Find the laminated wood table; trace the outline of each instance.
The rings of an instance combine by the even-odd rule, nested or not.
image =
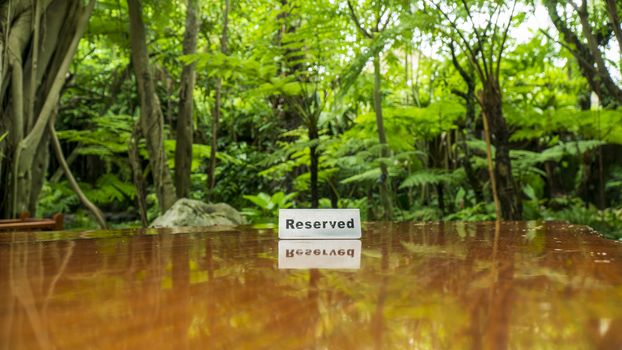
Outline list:
[[[602,238],[589,228],[561,223],[481,223],[365,223],[358,253],[339,249],[339,241],[322,241],[323,248],[289,250],[286,254],[305,256],[310,266],[322,260],[326,268],[292,267],[283,262],[276,231],[246,227],[229,227],[73,232],[16,232],[0,234],[0,349],[429,349],[622,349],[622,244]],[[340,270],[339,259],[361,259]]]

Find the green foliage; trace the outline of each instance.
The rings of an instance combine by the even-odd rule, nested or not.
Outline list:
[[[622,210],[609,208],[605,210],[599,210],[593,205],[586,206],[579,200],[573,199],[569,207],[558,211],[547,209],[542,215],[544,219],[551,220],[563,220],[571,223],[585,225],[589,226],[605,236],[612,239],[622,240]]]
[[[96,204],[107,204],[113,202],[113,201],[122,202],[128,199],[132,201],[137,193],[133,184],[122,181],[115,175],[110,173],[104,175],[97,179],[95,186],[91,186],[82,182],[81,186],[85,194],[91,200]]]
[[[494,220],[495,216],[494,205],[483,203],[478,203],[473,206],[464,208],[456,212],[445,217],[446,220],[475,221],[485,221]]]
[[[123,169],[126,174],[129,168],[127,161],[128,143],[135,121],[133,117],[126,115],[117,115],[109,113],[105,115],[92,118],[90,122],[93,126],[79,130],[75,129],[63,130],[58,131],[58,137],[63,141],[77,144],[79,154],[85,156],[95,156],[103,160],[106,164],[106,168],[109,169],[113,166]]]
[[[368,181],[372,181],[374,182],[378,180],[381,174],[380,172],[380,168],[374,168],[369,170],[368,170],[360,174],[355,175],[342,180],[341,183],[344,184],[361,182]]]
[[[416,172],[406,178],[401,184],[399,188],[404,188],[417,186],[421,186],[443,184],[451,184],[458,183],[465,177],[462,169],[452,172],[441,169],[425,169]]]
[[[48,218],[56,213],[67,213],[72,212],[74,207],[79,204],[79,200],[77,196],[70,188],[67,182],[63,181],[64,182],[54,183],[46,182],[43,187],[37,206],[37,214]]]
[[[472,87],[476,93],[484,88],[462,42],[467,41],[476,47],[477,33],[487,35],[480,48],[483,54],[499,49],[510,8],[506,3],[484,0],[468,4],[471,15],[461,3],[443,1],[425,4],[394,1],[352,1],[361,24],[371,35],[364,35],[352,19],[347,3],[331,1],[232,1],[226,53],[222,53],[223,5],[202,3],[197,54],[182,55],[185,6],[160,0],[144,2],[144,12],[152,70],[164,119],[164,145],[170,170],[175,171],[174,157],[181,70],[185,64],[196,63],[197,72],[194,102],[194,138],[190,197],[206,201],[226,202],[238,208],[253,205],[244,211],[252,222],[273,222],[279,208],[310,206],[310,150],[315,147],[319,155],[318,186],[321,207],[359,208],[365,221],[380,218],[380,164],[388,167],[390,198],[398,220],[494,220],[480,107],[468,110],[464,94],[469,86],[452,61],[448,43],[454,41],[456,60],[474,79]],[[499,60],[503,112],[509,129],[513,177],[520,187],[525,219],[565,219],[614,232],[622,199],[622,168],[614,166],[622,160],[616,153],[622,143],[622,110],[589,105],[590,89],[571,53],[534,30],[528,38],[518,34],[531,15],[520,6],[514,14],[503,53]],[[126,4],[106,0],[98,2],[85,38],[81,42],[60,102],[56,126],[65,152],[77,155],[70,165],[86,195],[106,212],[136,212],[136,192],[128,159],[128,142],[140,115],[136,83],[130,63]],[[76,212],[81,205],[66,183],[47,181],[39,205],[40,213]],[[217,146],[216,187],[209,191],[206,174],[210,155],[217,82],[222,84]],[[381,100],[388,155],[383,158],[373,100],[374,80],[372,58],[379,57]],[[149,218],[157,217],[157,204],[145,141],[138,144],[147,196]],[[609,208],[601,212],[588,205],[596,200],[580,191],[586,184],[600,187],[597,155],[604,151],[603,186]],[[465,164],[470,164],[483,196],[481,201],[466,173]],[[309,126],[317,127],[318,139],[309,140]],[[88,226],[86,216],[76,215],[75,220]],[[0,141],[5,147],[7,134],[0,132]],[[58,165],[51,161],[48,179]],[[553,182],[563,194],[552,193]],[[460,23],[453,30],[449,18]],[[498,16],[498,23],[485,21]]]
[[[3,142],[4,138],[8,135],[8,132],[4,132],[6,133],[0,135],[0,143]],[[1,160],[4,156],[4,155],[1,151],[0,153],[0,158]]]
[[[278,217],[278,210],[292,207],[294,204],[293,199],[299,194],[295,192],[287,194],[283,192],[276,192],[271,196],[268,194],[262,192],[256,195],[244,195],[243,197],[254,204],[255,204],[256,208],[245,208],[242,212],[252,223],[267,223],[274,222]]]

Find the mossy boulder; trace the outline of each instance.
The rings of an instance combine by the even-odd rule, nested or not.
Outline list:
[[[183,198],[179,200],[163,214],[157,218],[151,223],[150,227],[196,227],[220,225],[239,225],[245,223],[243,216],[237,210],[225,203],[220,203],[208,204],[201,201],[188,199]]]

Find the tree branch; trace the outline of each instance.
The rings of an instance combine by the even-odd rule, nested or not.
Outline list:
[[[476,26],[469,7],[465,0],[461,0],[461,1],[469,19],[474,32],[478,42],[481,46],[484,42],[484,41],[479,32]],[[489,71],[488,66],[485,55],[483,49],[478,52],[481,54],[482,60],[482,64],[487,77],[489,76],[491,72]],[[490,62],[490,69],[492,69],[492,63],[494,62]]]
[[[380,24],[385,13],[387,9],[387,7],[383,7],[380,11],[377,18],[375,26],[375,30],[376,32],[380,32]]]
[[[458,28],[457,24],[446,14],[436,2],[432,2],[432,3],[442,15],[449,23],[451,28],[456,32],[461,40],[464,44],[466,49],[469,53],[468,57],[477,70],[479,75],[482,80],[486,80],[486,76],[479,63],[477,59],[477,55],[471,47],[471,46],[462,33]],[[444,30],[438,29],[442,32]],[[452,37],[449,34],[448,37]]]
[[[614,33],[618,42],[620,53],[622,53],[622,32],[620,20],[619,15],[617,11],[616,4],[616,0],[606,0],[607,12],[613,28]],[[622,66],[621,69],[622,71]]]
[[[62,152],[60,142],[54,128],[54,118],[51,118],[48,125],[49,130],[51,137],[53,148],[59,163],[63,170],[72,190],[76,193],[82,203],[94,216],[100,227],[100,228],[105,229],[107,228],[106,222],[100,209],[91,202],[85,195],[80,188],[78,183],[71,172]]]
[[[350,10],[350,14],[357,27],[362,34],[366,37],[368,38],[372,38],[371,34],[363,28],[358,18],[352,5],[351,0],[348,0],[347,2],[349,10]]]
[[[598,41],[594,33],[594,31],[589,21],[589,13],[588,13],[586,0],[582,0],[581,6],[577,9],[583,33],[587,40],[588,45],[587,46],[596,64],[597,72],[598,70],[602,83],[610,93],[612,95],[622,104],[622,89],[613,81],[603,58],[602,52],[599,50]]]
[[[496,17],[494,23],[493,31],[492,36],[490,47],[490,51],[489,49],[491,60],[493,56],[494,58],[494,50],[495,38],[497,37],[498,27],[498,22],[500,17],[501,11],[499,11],[500,4],[498,4],[493,13],[496,13]],[[491,16],[488,24],[491,25],[492,23],[492,16]]]
[[[514,0],[512,7],[512,8],[508,22],[504,31],[497,58],[495,73],[497,80],[499,79],[500,66],[501,58],[503,52],[505,48],[505,45],[507,38],[510,26],[514,17],[514,13],[517,0]]]
[[[382,25],[380,29],[380,32],[384,31],[388,26],[391,20],[393,15],[391,14],[390,13],[387,17],[387,19]]]
[[[454,88],[453,88],[449,91],[455,95],[456,95],[464,99],[464,100],[468,100],[469,98],[467,94],[467,93],[464,92],[456,89]]]

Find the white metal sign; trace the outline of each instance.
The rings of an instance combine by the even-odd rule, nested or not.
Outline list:
[[[355,239],[361,237],[361,225],[359,209],[279,209],[279,238],[284,239]]]
[[[278,269],[304,269],[313,268],[336,269],[359,269],[361,257],[361,240],[280,240],[278,251]]]

